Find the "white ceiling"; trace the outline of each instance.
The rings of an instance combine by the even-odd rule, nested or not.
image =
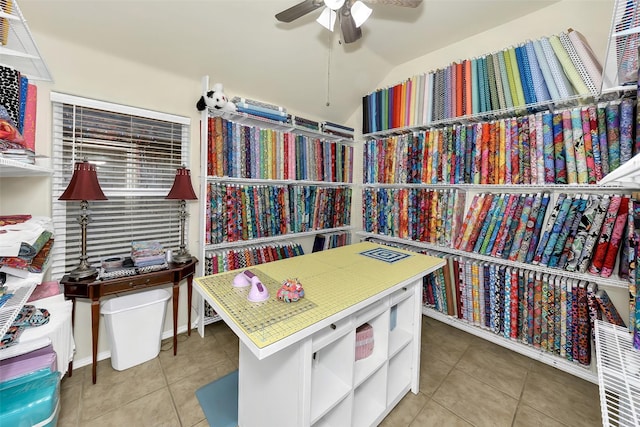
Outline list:
[[[295,4],[299,0],[181,0],[18,0],[19,5],[31,29],[39,34],[49,35],[152,66],[197,81],[209,74],[212,83],[223,82],[228,96],[240,95],[281,105],[296,113],[312,118],[343,122],[353,114],[361,104],[363,95],[374,90],[394,66],[555,3],[560,0],[426,0],[416,9],[385,5],[370,5],[374,11],[363,27],[363,38],[349,45],[340,44],[339,33],[331,33],[315,22],[321,9],[288,24],[278,22],[273,15]]]

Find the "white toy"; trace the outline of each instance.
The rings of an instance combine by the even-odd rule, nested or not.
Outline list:
[[[197,107],[198,111],[202,111],[207,107],[224,111],[233,112],[237,111],[236,107],[234,103],[228,100],[223,90],[223,86],[221,83],[217,83],[213,86],[212,90],[207,92],[205,96],[201,96],[197,103]]]

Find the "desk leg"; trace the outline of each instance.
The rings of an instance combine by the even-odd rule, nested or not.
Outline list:
[[[93,384],[96,384],[97,374],[97,363],[98,341],[98,336],[100,315],[99,311],[100,307],[99,300],[92,300],[91,305],[92,329],[92,378]]]
[[[71,317],[72,323],[72,333],[74,332],[75,318],[75,312],[76,300],[73,296],[72,298],[70,298],[72,302],[72,319]],[[68,373],[69,377],[72,377],[73,369],[73,358],[70,359],[68,366]]]
[[[179,281],[173,283],[173,341],[174,357],[177,353],[177,325],[178,311],[179,289]]]
[[[187,333],[189,337],[191,334],[191,326],[192,328],[191,321],[192,299],[192,285],[193,277],[191,274],[187,279],[188,302],[188,309],[187,307],[188,316]]]

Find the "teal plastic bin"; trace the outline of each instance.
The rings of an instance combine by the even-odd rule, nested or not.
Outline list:
[[[0,426],[25,427],[51,427],[56,426],[60,409],[60,379],[58,371],[52,372],[49,367],[12,380],[0,383]]]

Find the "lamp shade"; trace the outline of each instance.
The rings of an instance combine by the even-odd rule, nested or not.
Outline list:
[[[107,200],[107,198],[102,191],[98,180],[95,166],[86,160],[82,162],[76,162],[74,168],[74,172],[70,182],[67,188],[59,198],[59,200]]]
[[[359,27],[368,19],[372,12],[372,9],[365,5],[363,2],[358,0],[353,5],[351,8],[351,14],[353,17],[356,27]]]
[[[196,196],[191,183],[190,173],[189,169],[183,167],[177,168],[175,179],[172,187],[169,193],[165,198],[167,199],[184,200],[197,200]]]

